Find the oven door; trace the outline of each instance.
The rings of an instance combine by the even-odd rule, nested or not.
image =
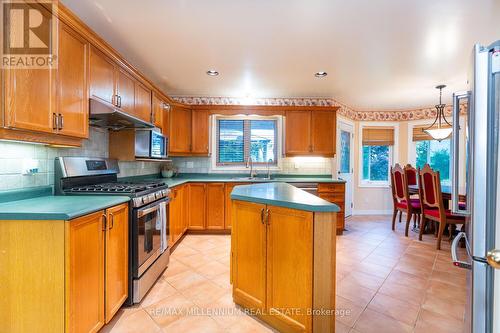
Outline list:
[[[134,246],[134,269],[136,277],[141,276],[155,260],[159,257],[162,252],[162,235],[166,234],[167,232],[165,224],[168,226],[167,215],[168,217],[168,211],[162,217],[160,209],[163,203],[169,200],[163,199],[155,202],[146,206],[135,209],[133,219],[135,233],[133,242]],[[162,223],[162,218],[165,219],[165,223]]]

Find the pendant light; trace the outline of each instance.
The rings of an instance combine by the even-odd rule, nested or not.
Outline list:
[[[435,87],[440,90],[439,104],[435,105],[436,111],[436,118],[433,124],[422,130],[426,133],[439,142],[449,137],[452,132],[452,128],[450,123],[446,119],[444,113],[444,109],[446,105],[442,103],[442,89],[446,87],[446,85],[439,85]]]

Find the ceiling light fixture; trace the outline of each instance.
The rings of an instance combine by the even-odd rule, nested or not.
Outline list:
[[[325,77],[329,74],[327,72],[321,71],[320,72],[316,72],[314,75],[316,76],[314,77],[321,78]]]
[[[206,73],[207,75],[212,76],[218,76],[219,74],[219,72],[215,70],[208,70]]]
[[[442,103],[442,89],[446,87],[446,85],[439,85],[435,87],[440,90],[439,104],[435,105],[437,114],[436,113],[436,118],[433,124],[422,130],[429,135],[434,139],[439,141],[439,142],[447,138],[451,135],[452,131],[452,126],[445,117],[444,113],[444,109],[446,105]]]

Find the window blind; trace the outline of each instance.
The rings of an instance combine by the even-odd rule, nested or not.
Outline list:
[[[415,142],[419,141],[434,140],[430,135],[422,130],[430,126],[428,125],[424,125],[426,126],[417,126],[413,128],[412,139]],[[450,128],[450,126],[446,124],[442,125],[442,128]]]
[[[364,127],[362,133],[362,142],[363,146],[390,146],[394,145],[394,128],[390,127]]]
[[[217,162],[221,164],[230,163],[244,163],[244,120],[218,120],[217,129],[218,129],[217,138],[218,142],[217,143],[218,147],[217,152]]]

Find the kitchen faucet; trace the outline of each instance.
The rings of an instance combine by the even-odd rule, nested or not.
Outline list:
[[[273,159],[269,159],[267,162],[267,175],[266,179],[269,180],[271,179],[271,174],[270,165],[273,161]]]
[[[250,174],[249,178],[254,178],[256,175],[256,173],[254,173],[253,168],[253,163],[252,158],[250,155],[247,160],[246,167],[246,168],[250,168]]]

